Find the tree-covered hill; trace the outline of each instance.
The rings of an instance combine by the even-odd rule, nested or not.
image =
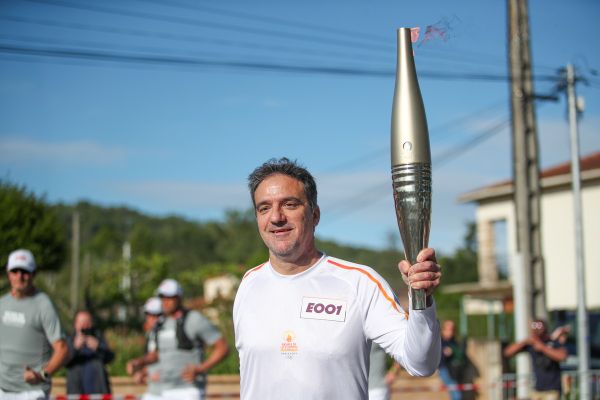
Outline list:
[[[147,298],[153,295],[158,283],[167,276],[181,281],[187,298],[201,298],[205,279],[227,273],[241,278],[246,270],[267,260],[268,252],[261,240],[252,210],[229,210],[221,221],[194,221],[178,216],[152,216],[127,207],[105,207],[85,201],[74,204],[51,204],[27,191],[24,187],[0,180],[0,231],[3,236],[0,256],[5,264],[9,251],[19,247],[31,248],[41,263],[36,284],[49,294],[57,306],[68,332],[74,307],[90,309],[98,318],[98,323],[108,331],[121,352],[112,373],[122,373],[123,363],[142,348],[130,349],[130,337],[137,344],[141,328],[140,307]],[[328,240],[317,239],[318,248],[330,255],[373,267],[386,279],[404,302],[406,298],[406,288],[397,270],[398,261],[404,256],[400,250],[380,250],[344,245]],[[473,224],[469,224],[464,246],[450,255],[437,254],[444,271],[443,285],[477,280],[475,231]],[[457,318],[459,296],[443,296],[438,290],[436,297],[440,318]],[[73,281],[71,264],[73,229],[73,218],[77,212],[79,221],[79,280]],[[216,305],[220,313],[221,327],[232,344],[233,334],[231,323],[231,301],[226,301]],[[237,359],[234,354],[226,364],[218,368],[222,372],[235,372]],[[5,292],[9,285],[4,276],[0,281],[0,291]],[[130,257],[124,257],[123,247],[127,244],[130,250]],[[77,305],[72,304],[72,288],[76,290]]]

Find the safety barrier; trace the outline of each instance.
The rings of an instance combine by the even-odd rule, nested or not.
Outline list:
[[[141,396],[135,395],[122,395],[100,394],[73,394],[69,395],[56,395],[51,397],[51,400],[137,400],[141,398]]]
[[[129,394],[125,395],[109,394],[72,394],[70,395],[55,395],[50,397],[50,400],[141,400],[143,395],[135,395]],[[205,399],[239,399],[240,397],[239,392],[233,392],[231,393],[209,393],[205,395]]]
[[[479,386],[475,384],[463,384],[449,385],[437,384],[435,385],[412,385],[409,387],[393,387],[390,392],[405,393],[434,392],[459,391],[475,391],[479,390]]]
[[[484,397],[493,400],[517,400],[517,386],[522,385],[533,389],[534,380],[531,375],[503,374],[501,382],[497,382],[490,385],[480,385],[470,383],[444,386],[438,379],[429,379],[430,384],[419,384],[410,378],[411,385],[393,385],[391,392],[396,394],[439,393],[454,391],[469,392],[473,391],[480,392],[484,391]],[[50,400],[141,400],[142,396],[138,394],[88,395],[64,395],[58,394],[50,397]],[[562,400],[573,400],[578,399],[578,381],[579,375],[577,371],[567,371],[562,373],[563,395]],[[593,370],[589,372],[590,380],[590,392],[592,400],[600,400],[600,370]],[[210,392],[205,395],[207,400],[218,399],[229,400],[241,398],[238,390],[228,391]],[[410,381],[401,378],[397,383]]]
[[[535,378],[531,375],[504,374],[502,378],[502,400],[512,400],[517,399],[517,390],[521,385],[530,389],[534,388]],[[574,400],[579,398],[579,375],[578,371],[563,371],[561,378],[563,393],[562,400]],[[591,399],[596,400],[600,400],[600,370],[591,370],[589,373],[590,391]]]

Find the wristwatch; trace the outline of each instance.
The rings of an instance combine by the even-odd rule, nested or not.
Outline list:
[[[44,382],[50,382],[51,378],[51,374],[50,374],[46,371],[43,369],[39,371],[39,374]]]

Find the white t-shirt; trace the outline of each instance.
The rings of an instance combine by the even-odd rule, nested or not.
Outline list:
[[[440,357],[440,336],[434,305],[422,311],[412,311],[409,319],[398,303],[392,290],[382,277],[371,268],[324,255],[314,266],[299,274],[286,276],[277,273],[268,262],[247,272],[237,292],[233,313],[236,341],[240,359],[241,399],[368,399],[367,384],[369,356],[372,340],[380,345],[413,375],[430,375],[436,370]]]

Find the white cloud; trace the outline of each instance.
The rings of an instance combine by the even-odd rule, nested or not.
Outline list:
[[[117,185],[116,189],[127,196],[133,197],[137,204],[144,206],[145,204],[152,205],[161,204],[163,208],[178,210],[185,209],[215,208],[222,209],[246,209],[251,206],[250,199],[245,183],[218,184],[216,183],[154,180],[130,183],[125,184],[121,183]]]
[[[122,148],[106,146],[95,142],[89,141],[54,142],[48,141],[25,138],[9,137],[2,137],[0,140],[0,158],[3,162],[24,163],[30,164],[35,163],[47,163],[58,164],[56,163],[87,165],[91,164],[100,165],[107,165],[126,159],[126,151]]]

